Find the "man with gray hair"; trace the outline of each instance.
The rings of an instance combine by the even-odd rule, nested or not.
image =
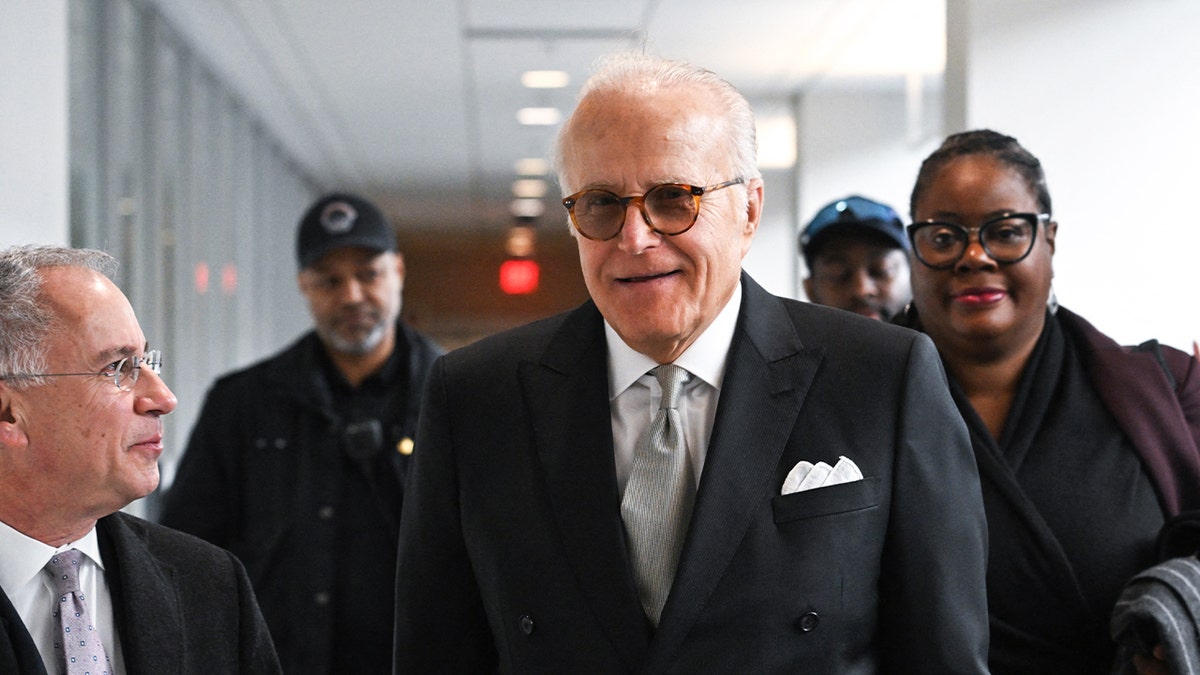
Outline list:
[[[177,401],[160,376],[161,354],[149,347],[128,300],[110,279],[116,260],[99,251],[46,247],[15,247],[0,252],[0,625],[0,673],[169,672],[273,673],[281,670],[243,566],[229,553],[195,538],[120,512],[122,507],[156,489],[159,477],[157,461],[163,449],[162,417],[174,410]]]
[[[390,671],[392,611],[390,583],[395,567],[396,539],[402,495],[426,372],[441,349],[400,319],[405,266],[391,225],[375,205],[356,195],[336,192],[320,198],[307,209],[297,229],[298,284],[313,317],[315,328],[283,351],[259,363],[220,378],[208,394],[175,479],[166,496],[160,521],[234,551],[248,568],[286,673],[382,673]]]
[[[486,339],[442,357],[432,369],[401,526],[396,601],[395,673],[455,672],[622,673],[986,673],[985,524],[976,468],[964,425],[950,398],[936,350],[926,337],[906,329],[769,294],[740,269],[762,216],[764,185],[755,164],[754,117],[747,102],[728,82],[689,64],[628,54],[611,61],[584,85],[577,108],[560,132],[558,172],[590,300],[575,310]]]

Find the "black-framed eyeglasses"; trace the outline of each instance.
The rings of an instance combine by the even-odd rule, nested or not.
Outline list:
[[[117,388],[122,391],[130,391],[137,382],[141,369],[145,368],[157,374],[161,374],[162,362],[162,354],[160,350],[149,350],[142,357],[130,356],[114,362],[98,372],[50,373],[22,373],[6,375],[0,375],[0,380],[27,379],[49,377],[74,376],[97,376],[106,378],[112,381]]]
[[[563,199],[562,203],[569,213],[573,226],[585,238],[598,241],[606,241],[618,235],[623,228],[629,203],[637,206],[643,218],[653,231],[666,235],[678,235],[688,231],[697,221],[702,195],[744,182],[742,177],[705,187],[672,183],[656,185],[641,195],[621,197],[611,191],[596,189],[583,190]]]
[[[941,270],[953,268],[967,251],[971,237],[974,232],[985,253],[998,264],[1013,264],[1021,261],[1030,253],[1036,240],[1038,224],[1050,221],[1050,213],[1012,213],[995,217],[974,228],[968,228],[958,224],[933,220],[910,224],[907,228],[913,251],[918,260],[929,268]]]

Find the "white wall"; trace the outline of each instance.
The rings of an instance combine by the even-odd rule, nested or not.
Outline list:
[[[970,7],[970,40],[967,118],[971,127],[988,127],[1013,135],[1044,162],[1058,226],[1055,288],[1060,301],[1124,344],[1153,338],[1190,351],[1192,339],[1200,338],[1200,307],[1191,292],[1198,279],[1196,262],[1200,228],[1196,197],[1200,192],[1200,125],[1197,121],[1200,87],[1200,1],[1179,0],[974,0]]]
[[[1121,343],[1134,344],[1150,338],[1190,351],[1193,339],[1200,338],[1200,307],[1190,292],[1198,281],[1196,244],[1200,242],[1200,213],[1194,196],[1200,193],[1200,123],[1197,119],[1200,91],[1200,3],[1195,0],[965,0],[970,34],[951,36],[950,44],[965,44],[967,128],[989,127],[1014,136],[1043,161],[1059,225],[1055,287],[1060,303],[1080,313]],[[803,297],[793,277],[804,272],[795,261],[795,233],[822,204],[854,191],[890,203],[907,219],[907,199],[920,162],[943,138],[937,91],[926,91],[915,124],[903,96],[893,90],[851,94],[821,89],[806,93],[800,110],[800,170],[798,203],[788,175],[768,174],[765,219],[744,267],[775,293]]]
[[[18,0],[5,3],[0,30],[0,76],[0,170],[0,248],[27,243],[68,244],[67,91],[67,21],[66,0]]]
[[[911,100],[905,82],[898,80],[863,89],[816,88],[802,95],[798,105],[798,176],[783,171],[765,172],[765,216],[743,268],[772,293],[797,298],[804,298],[800,281],[808,274],[798,253],[797,234],[823,205],[855,193],[890,204],[907,221],[908,200],[920,161],[941,142],[941,84],[928,82]]]
[[[70,244],[104,249],[120,259],[117,283],[129,298],[150,343],[164,351],[164,377],[180,401],[177,410],[165,420],[166,448],[160,463],[167,484],[208,389],[218,375],[261,358],[294,340],[312,321],[295,286],[294,226],[318,189],[226,82],[219,81],[190,44],[143,0],[68,0],[70,79]]]

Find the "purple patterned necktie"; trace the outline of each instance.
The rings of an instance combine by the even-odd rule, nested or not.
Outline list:
[[[80,586],[79,571],[83,555],[78,549],[72,549],[54,555],[44,567],[51,579],[51,586],[58,599],[52,612],[60,628],[54,647],[64,674],[69,675],[110,675],[111,667],[98,631],[94,627]]]

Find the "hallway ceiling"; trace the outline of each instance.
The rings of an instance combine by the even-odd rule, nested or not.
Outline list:
[[[813,87],[905,87],[905,77],[939,73],[944,65],[944,0],[607,0],[598,3],[575,0],[339,0],[150,0],[202,59],[233,88],[322,189],[352,189],[377,200],[401,227],[507,227],[518,158],[547,156],[558,126],[523,126],[517,122],[517,109],[533,106],[555,107],[567,114],[596,57],[615,49],[644,46],[652,53],[695,61],[736,84],[762,113],[762,101],[782,102]],[[523,71],[566,70],[570,83],[562,89],[530,89],[520,83]],[[546,222],[558,222],[557,187],[549,176]]]

